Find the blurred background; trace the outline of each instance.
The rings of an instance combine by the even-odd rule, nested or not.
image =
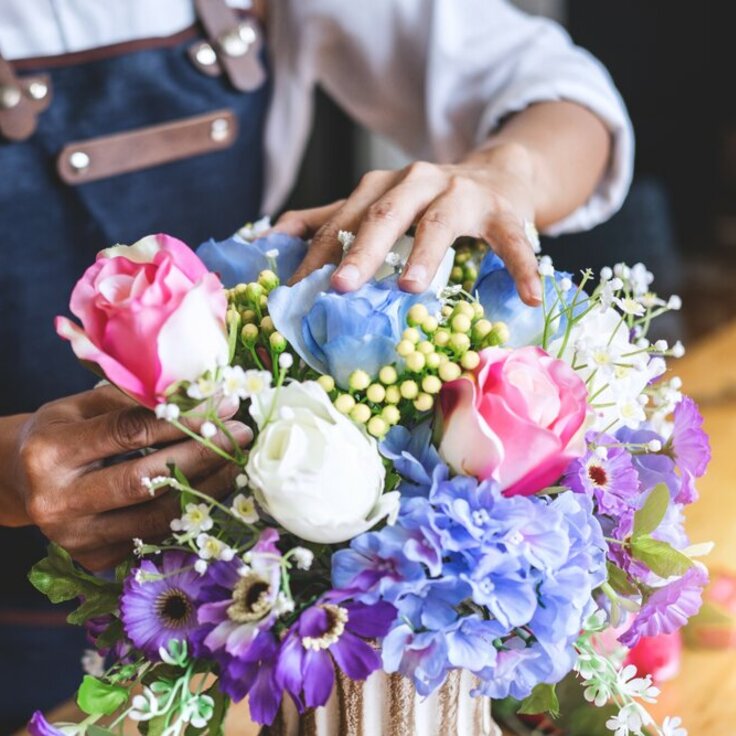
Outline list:
[[[547,15],[562,23],[576,42],[591,51],[606,65],[629,107],[637,139],[636,179],[628,200],[616,218],[588,233],[561,237],[544,244],[557,265],[572,270],[588,267],[599,268],[614,261],[643,262],[656,274],[656,291],[680,294],[684,299],[683,326],[670,324],[670,330],[691,339],[727,322],[736,312],[736,102],[731,74],[733,68],[729,3],[696,3],[677,0],[519,0],[515,3],[528,12]],[[406,164],[405,157],[388,143],[358,128],[333,102],[320,93],[314,132],[299,181],[288,207],[315,206],[347,195],[364,172],[373,168],[395,168]]]

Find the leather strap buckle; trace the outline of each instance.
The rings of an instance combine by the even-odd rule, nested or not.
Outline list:
[[[223,69],[233,87],[240,91],[250,91],[259,87],[265,79],[265,71],[259,57],[263,42],[262,32],[257,22],[253,19],[243,19],[223,0],[194,0],[197,13],[209,40],[209,44],[200,44],[190,52],[195,65],[206,73],[214,75]]]
[[[51,100],[51,85],[49,75],[37,75],[29,77],[16,77],[11,64],[0,55],[0,135],[11,141],[24,141],[36,131],[38,115],[47,108]]]

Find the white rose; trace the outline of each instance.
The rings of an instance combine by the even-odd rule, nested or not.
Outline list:
[[[334,543],[346,541],[367,530],[398,509],[399,492],[383,493],[385,472],[375,441],[334,408],[328,396],[316,382],[294,382],[278,389],[268,389],[253,397],[250,411],[260,430],[247,464],[246,471],[259,503],[286,529],[304,540],[321,543]]]

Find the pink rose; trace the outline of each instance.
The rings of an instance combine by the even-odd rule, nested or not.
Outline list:
[[[440,454],[455,472],[497,481],[507,495],[530,495],[557,481],[572,460],[584,454],[584,426],[588,409],[586,385],[568,364],[551,356],[538,347],[523,347],[516,349],[489,348],[481,352],[481,361],[475,372],[475,381],[464,378],[445,384],[440,392],[440,407],[443,421]]]
[[[165,391],[175,382],[195,379],[228,360],[226,321],[227,299],[219,280],[184,243],[167,235],[150,235],[130,246],[115,246],[100,252],[73,290],[70,303],[71,312],[81,320],[82,327],[64,317],[57,317],[55,324],[58,335],[70,341],[77,358],[97,364],[108,380],[145,406],[152,408],[165,399]]]

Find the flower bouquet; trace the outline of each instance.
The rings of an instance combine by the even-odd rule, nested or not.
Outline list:
[[[151,494],[179,493],[181,511],[165,541],[134,540],[134,554],[107,576],[92,576],[55,545],[31,573],[31,581],[54,601],[81,599],[69,621],[84,625],[93,644],[76,702],[88,716],[81,724],[48,724],[38,712],[30,723],[31,734],[116,735],[130,719],[148,736],[220,734],[228,704],[248,696],[252,718],[280,733],[293,730],[336,697],[358,699],[355,683],[389,677],[404,683],[405,705],[381,713],[381,702],[365,698],[379,733],[485,733],[483,724],[433,728],[390,724],[454,681],[456,698],[515,698],[522,713],[556,713],[555,684],[574,670],[591,702],[618,706],[608,725],[618,735],[683,736],[677,718],[658,726],[643,707],[658,694],[650,679],[623,665],[619,650],[603,654],[596,641],[609,627],[619,627],[621,650],[648,636],[677,631],[698,609],[708,573],[696,559],[708,545],[691,546],[683,527],[683,507],[696,499],[695,481],[706,469],[710,451],[697,408],[667,373],[665,357],[682,355],[682,347],[646,337],[653,318],[680,305],[676,296],[664,301],[650,291],[652,275],[640,264],[573,276],[555,270],[548,256],[538,259],[544,306],[525,307],[500,259],[477,243],[451,250],[429,292],[411,295],[396,287],[408,244],[400,240],[380,275],[354,293],[338,294],[329,287],[333,266],[325,266],[292,287],[285,285],[305,253],[305,242],[279,233],[252,238],[246,233],[226,241],[205,243],[195,252],[165,234],[102,251],[73,290],[70,307],[82,325],[60,317],[56,328],[78,355],[131,397],[232,465],[230,494],[217,501],[173,465],[141,481]],[[251,426],[254,440],[245,450],[231,431],[231,416]],[[329,733],[362,733],[343,719]],[[353,238],[340,233],[346,250]]]

